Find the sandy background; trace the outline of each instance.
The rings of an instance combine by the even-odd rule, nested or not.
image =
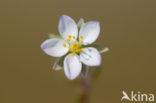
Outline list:
[[[122,94],[122,90],[129,92],[132,90],[136,91],[140,91],[144,93],[156,93],[156,27],[156,4],[155,0],[4,0],[0,2],[0,65],[0,103],[73,103],[73,99],[76,87],[75,83],[67,80],[63,72],[49,72],[53,64],[55,59],[43,53],[39,46],[44,40],[48,39],[47,33],[54,33],[59,34],[57,29],[59,17],[63,14],[69,15],[77,21],[81,18],[83,18],[87,21],[96,20],[100,21],[101,25],[101,32],[100,36],[96,42],[98,44],[104,45],[109,47],[110,51],[102,55],[102,71],[96,82],[93,82],[91,94],[91,103],[120,103]],[[129,103],[125,101],[124,103]]]

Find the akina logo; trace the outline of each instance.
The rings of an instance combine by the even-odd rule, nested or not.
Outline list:
[[[139,91],[137,92],[131,91],[129,95],[124,91],[122,91],[123,97],[122,95],[121,101],[125,101],[128,100],[126,101],[138,102],[136,101],[140,102],[138,101],[150,102],[154,102],[155,98],[155,95],[151,93],[150,94],[142,93]]]

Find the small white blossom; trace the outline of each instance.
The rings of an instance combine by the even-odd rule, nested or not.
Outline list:
[[[88,66],[99,66],[101,63],[101,57],[99,52],[96,48],[88,46],[86,45],[89,45],[96,41],[97,37],[98,38],[100,31],[100,25],[98,21],[91,21],[84,23],[82,18],[77,25],[75,22],[72,18],[66,15],[62,15],[60,18],[58,28],[60,34],[62,38],[52,38],[45,41],[41,44],[41,47],[43,51],[47,54],[51,56],[57,57],[61,57],[65,55],[66,55],[63,62],[64,70],[65,74],[69,80],[73,80],[74,79],[81,73],[82,67],[82,63]]]

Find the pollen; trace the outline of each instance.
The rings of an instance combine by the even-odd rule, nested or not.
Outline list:
[[[80,41],[80,44],[83,44],[83,41]]]
[[[81,34],[80,39],[83,39],[83,36]]]
[[[66,45],[67,44],[63,43],[63,47],[66,47]]]
[[[72,56],[75,56],[77,54],[73,53],[72,52]]]

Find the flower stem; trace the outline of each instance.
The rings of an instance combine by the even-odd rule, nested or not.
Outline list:
[[[83,69],[82,74],[81,72],[81,77],[79,82],[79,86],[78,91],[79,89],[77,96],[75,97],[78,97],[74,100],[76,100],[76,103],[90,103],[89,98],[89,96],[91,88],[91,83],[92,83],[96,80],[99,75],[101,71],[101,67],[97,67],[96,69],[91,69],[90,71],[88,66],[84,66]]]
[[[80,87],[80,92],[79,96],[80,94],[80,99],[79,103],[89,103],[89,94],[90,86],[90,82],[88,78],[81,78]]]
[[[90,85],[90,80],[88,76],[88,69],[89,67],[88,66],[84,66],[83,71],[81,74],[81,77],[79,82],[80,82],[79,86],[78,99],[77,103],[89,103],[89,99]]]

